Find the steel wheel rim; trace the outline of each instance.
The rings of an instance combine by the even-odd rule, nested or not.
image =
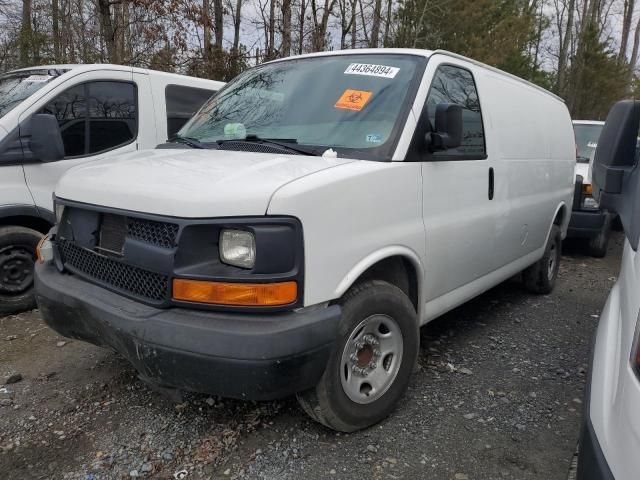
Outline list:
[[[343,390],[349,399],[360,404],[366,404],[371,403],[383,396],[393,383],[398,373],[402,361],[403,351],[403,338],[401,329],[395,320],[387,315],[376,314],[366,318],[354,328],[344,347],[341,359],[339,373]]]
[[[29,289],[33,284],[34,264],[35,260],[33,252],[28,247],[14,245],[0,249],[0,293],[13,295],[23,293]]]
[[[556,268],[557,258],[557,249],[555,243],[551,245],[549,262],[548,263],[548,279],[550,280],[553,278],[555,269]]]

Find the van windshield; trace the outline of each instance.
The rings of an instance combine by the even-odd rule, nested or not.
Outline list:
[[[593,159],[603,125],[595,124],[574,124],[574,128],[577,150],[577,163],[588,163]]]
[[[33,70],[11,72],[0,76],[0,119],[27,98],[58,76],[67,70],[35,69]]]
[[[331,147],[341,156],[377,160],[390,160],[410,107],[426,61],[424,57],[398,54],[354,54],[298,58],[270,63],[248,70],[231,82],[206,104],[178,133],[178,140],[196,142],[201,146],[213,148],[226,144],[225,149],[261,151],[257,146],[246,144],[270,140],[318,154]]]

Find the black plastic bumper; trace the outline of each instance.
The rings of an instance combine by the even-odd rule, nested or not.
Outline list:
[[[35,284],[37,300],[44,322],[62,335],[113,348],[130,361],[142,377],[161,386],[244,399],[265,400],[280,398],[314,386],[324,372],[337,332],[340,310],[338,306],[275,314],[249,314],[200,311],[178,308],[160,309],[144,305],[86,282],[72,275],[60,273],[51,263],[37,265]]]
[[[597,210],[593,211],[573,210],[570,219],[567,236],[573,238],[589,238],[597,236],[601,231],[608,213]]]

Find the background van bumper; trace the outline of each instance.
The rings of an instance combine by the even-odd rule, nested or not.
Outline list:
[[[574,238],[589,238],[597,236],[601,231],[608,213],[597,210],[593,211],[573,210],[571,214],[567,237]]]
[[[67,274],[60,273],[50,262],[36,266],[36,297],[44,322],[61,335],[112,348],[130,361],[142,377],[161,386],[243,399],[264,400],[279,398],[310,388],[316,384],[324,371],[336,337],[341,309],[336,305],[275,314],[225,313],[176,308],[160,309],[138,303]]]

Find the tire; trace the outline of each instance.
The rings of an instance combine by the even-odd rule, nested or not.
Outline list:
[[[37,245],[43,235],[35,230],[17,226],[0,227],[0,315],[10,314],[32,309],[36,307],[33,285],[33,276]]]
[[[416,311],[408,297],[398,288],[384,281],[373,280],[358,284],[350,289],[341,300],[342,314],[335,345],[324,373],[316,387],[298,394],[297,399],[302,408],[311,418],[332,429],[344,432],[351,432],[371,426],[386,418],[392,411],[406,390],[415,365],[419,349],[419,330]],[[385,355],[385,351],[395,353]]]
[[[526,289],[532,293],[541,294],[547,294],[551,293],[556,283],[561,257],[561,232],[559,226],[553,224],[543,257],[537,262],[523,271],[523,282]]]
[[[594,257],[599,258],[605,257],[608,249],[608,244],[612,228],[612,219],[610,214],[607,214],[602,227],[598,235],[589,240],[589,254]]]

